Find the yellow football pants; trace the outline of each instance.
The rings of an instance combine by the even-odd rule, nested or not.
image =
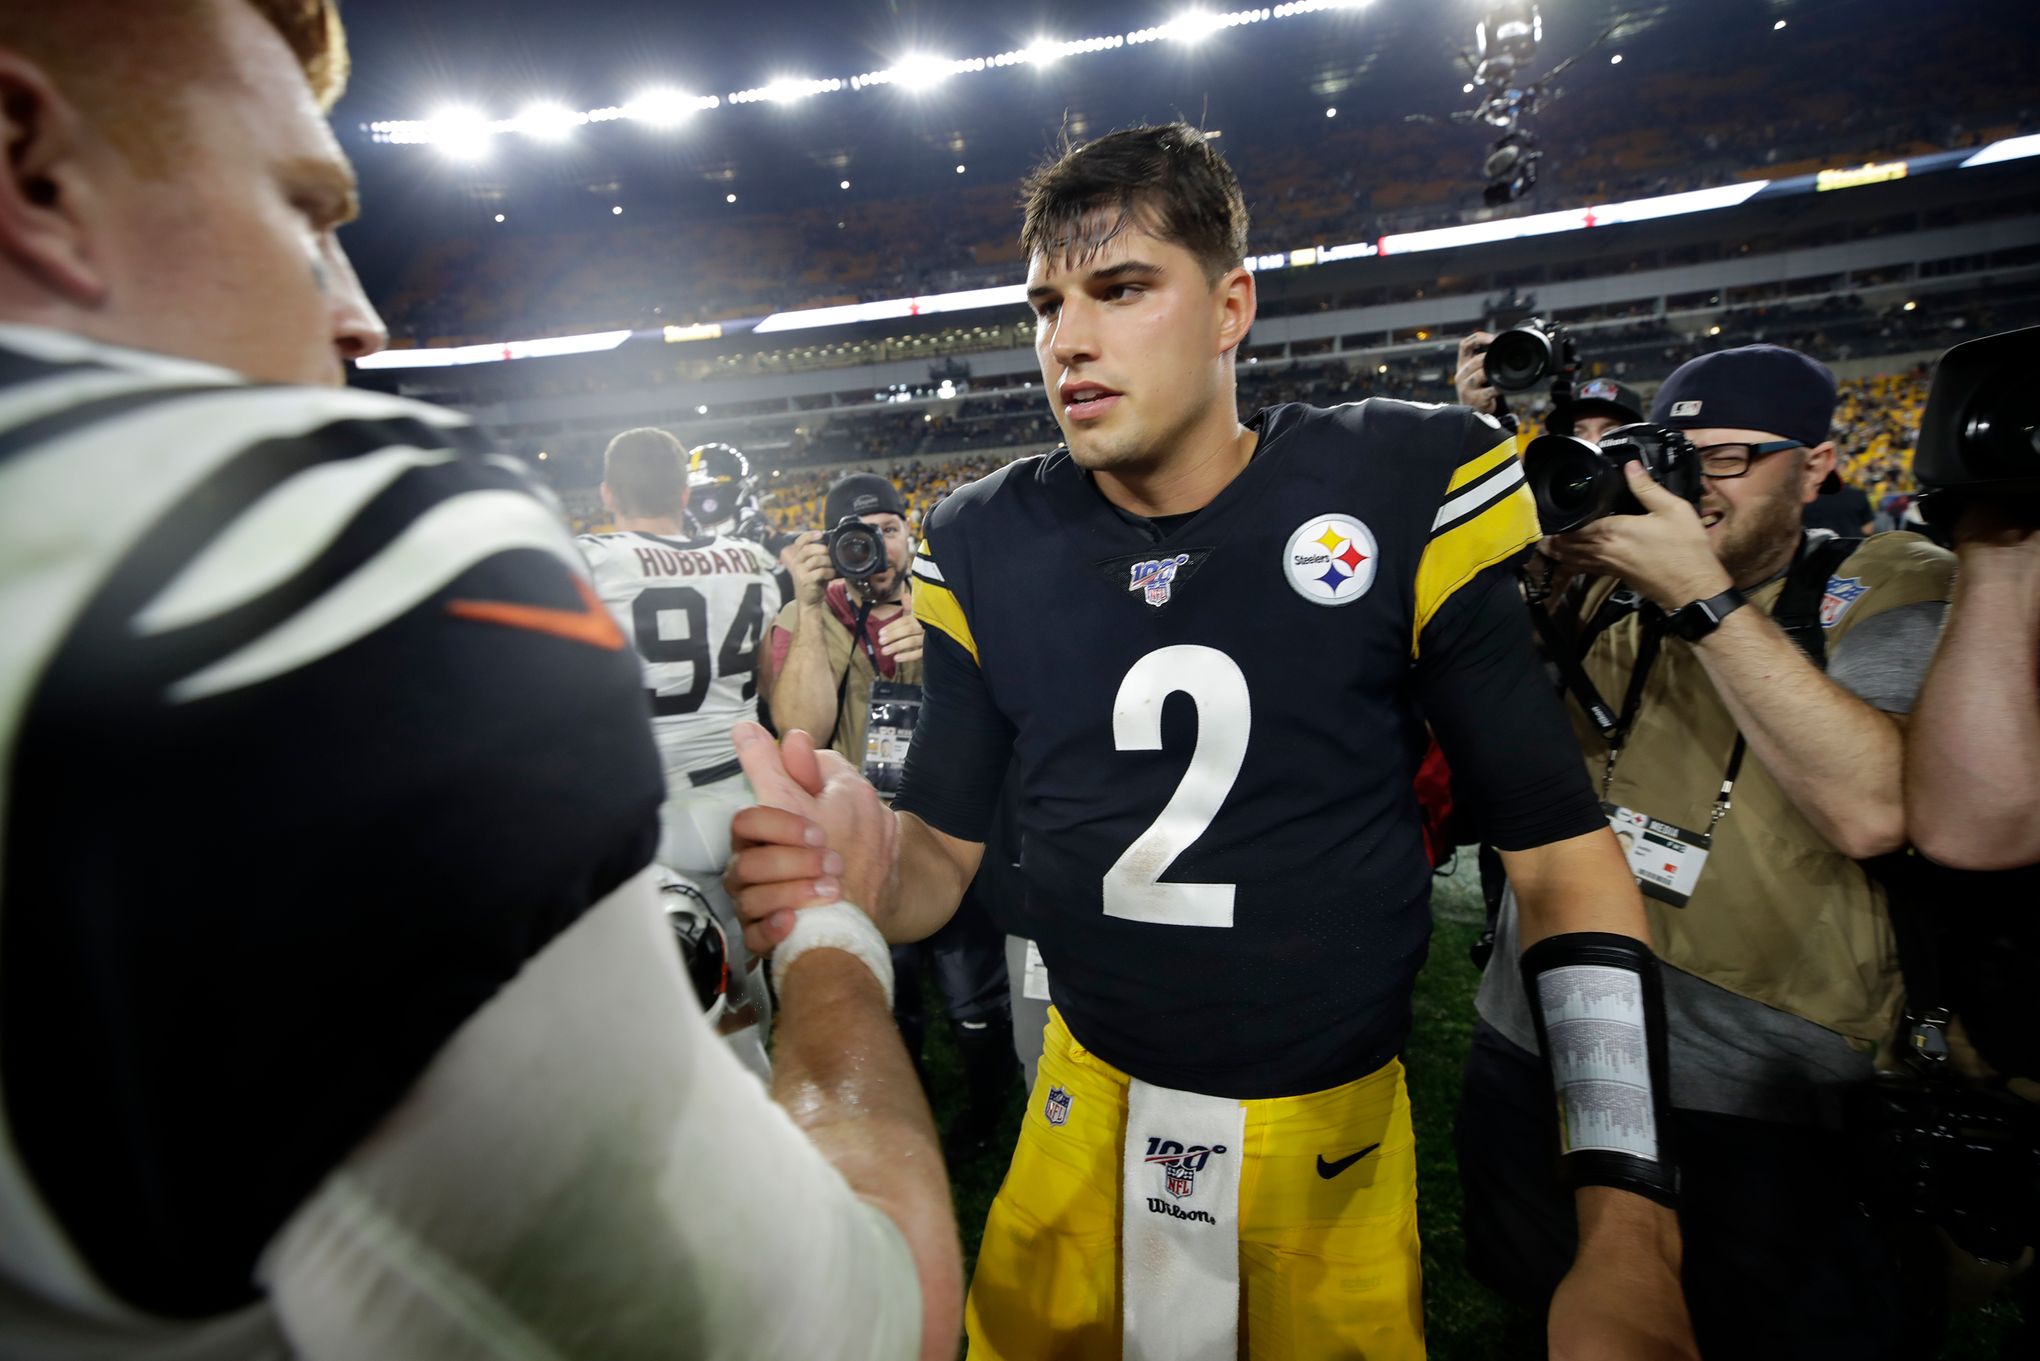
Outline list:
[[[1340,1087],[1304,1096],[1246,1101],[1240,1193],[1240,1356],[1255,1361],[1314,1361],[1318,1358],[1418,1361],[1424,1356],[1414,1142],[1401,1064],[1393,1061],[1373,1074]],[[1119,1222],[1129,1078],[1080,1047],[1051,1008],[1037,1078],[1009,1171],[989,1213],[965,1311],[970,1361],[1117,1361],[1121,1354]]]

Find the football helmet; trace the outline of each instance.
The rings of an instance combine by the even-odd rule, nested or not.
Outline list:
[[[662,907],[675,936],[685,971],[711,1025],[719,1021],[729,1004],[730,977],[728,941],[703,891],[683,876],[662,869],[660,890]]]
[[[758,489],[748,458],[739,450],[725,443],[713,442],[694,447],[689,454],[689,515],[696,533],[737,535],[740,525],[760,518]]]

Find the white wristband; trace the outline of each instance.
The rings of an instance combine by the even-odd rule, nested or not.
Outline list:
[[[782,978],[800,955],[813,948],[830,948],[846,952],[867,966],[880,983],[890,1010],[895,992],[889,943],[864,911],[849,903],[840,902],[796,910],[794,928],[775,948],[772,957],[775,976]]]

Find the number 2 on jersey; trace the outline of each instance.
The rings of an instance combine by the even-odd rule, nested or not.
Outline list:
[[[1187,693],[1197,710],[1196,742],[1188,768],[1159,817],[1126,849],[1103,877],[1103,902],[1105,915],[1160,925],[1230,927],[1233,923],[1235,884],[1161,882],[1162,873],[1209,828],[1239,775],[1247,750],[1251,717],[1250,697],[1243,672],[1227,654],[1205,646],[1175,645],[1146,654],[1130,668],[1117,691],[1113,720],[1115,746],[1118,751],[1160,751],[1163,706],[1171,693]]]
[[[659,717],[693,713],[701,707],[713,679],[746,676],[740,698],[750,700],[756,693],[756,655],[763,626],[762,585],[753,583],[746,588],[739,608],[711,668],[706,601],[697,589],[679,586],[650,587],[640,592],[632,604],[634,631],[638,653],[651,663],[687,663],[691,669],[686,690],[670,694],[654,690],[651,695],[653,714]],[[684,617],[685,631],[676,636],[662,628],[662,617],[674,615]]]

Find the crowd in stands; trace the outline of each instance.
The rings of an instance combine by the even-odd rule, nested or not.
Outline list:
[[[1931,375],[1925,365],[1898,372],[1843,381],[1833,429],[1843,479],[1866,492],[1879,516],[1879,528],[1897,527],[1916,489],[1911,468]],[[1051,433],[1020,451],[932,458],[917,446],[871,447],[869,459],[788,475],[783,472],[761,478],[766,518],[773,529],[790,534],[824,528],[823,502],[829,484],[849,472],[872,472],[889,478],[907,503],[909,526],[917,535],[926,514],[954,489],[992,472],[1017,456],[1059,441]],[[1251,369],[1243,372],[1239,391],[1242,414],[1286,401],[1326,405],[1378,395],[1405,395],[1412,371],[1384,375],[1374,368],[1335,363],[1263,373]],[[607,528],[607,518],[585,489],[568,498],[569,517],[577,533]],[[1540,399],[1518,404],[1524,442],[1543,432],[1548,403]],[[1015,417],[1029,416],[1020,408],[1040,406],[1040,393],[986,399],[984,406]],[[1052,433],[1054,423],[1043,412],[1033,419]]]
[[[1920,10],[1906,42],[1838,23],[1796,37],[1775,59],[1742,51],[1713,62],[1636,42],[1623,78],[1575,79],[1539,120],[1548,154],[1541,198],[1507,212],[1641,197],[1759,176],[1777,178],[1835,165],[1921,154],[2031,131],[2035,115],[2023,64],[2033,57],[2034,39],[1995,31],[1986,16],[1935,8]],[[399,338],[420,343],[709,321],[787,309],[1010,282],[1020,271],[1012,183],[1000,183],[915,197],[821,205],[802,211],[705,217],[637,215],[600,233],[440,235],[418,255],[385,312]],[[1410,121],[1396,117],[1342,119],[1297,138],[1293,129],[1232,128],[1225,146],[1247,193],[1260,250],[1364,239],[1481,216],[1478,133],[1445,120]],[[1847,85],[1808,74],[1847,71]]]

